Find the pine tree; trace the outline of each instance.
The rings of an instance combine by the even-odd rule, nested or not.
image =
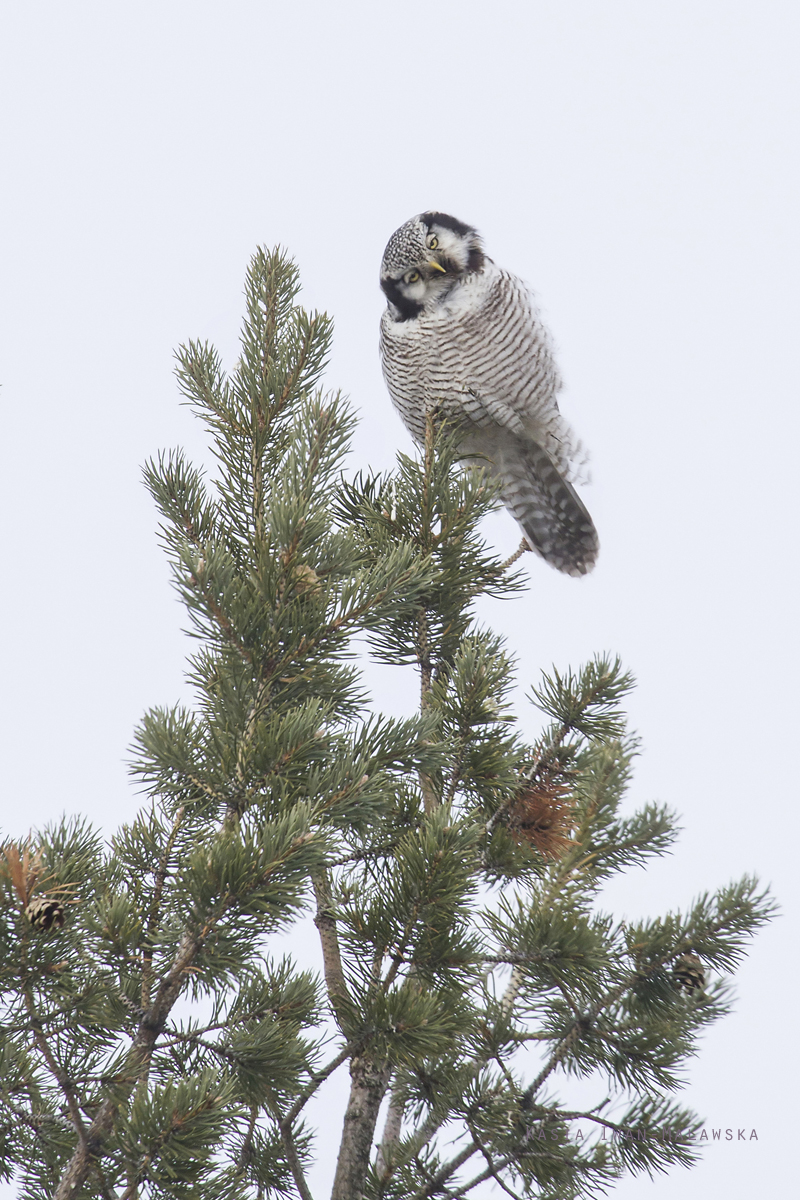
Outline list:
[[[337,1068],[349,1066],[350,1084],[332,1200],[405,1200],[480,1194],[481,1181],[501,1181],[507,1194],[565,1199],[602,1193],[623,1171],[652,1171],[695,1160],[698,1119],[671,1098],[701,1030],[728,1010],[730,977],[749,937],[770,915],[771,903],[750,878],[698,900],[688,912],[626,926],[598,909],[599,892],[609,876],[665,853],[675,839],[675,816],[652,804],[626,817],[621,809],[638,743],[626,730],[622,703],[633,682],[617,662],[602,657],[579,670],[547,673],[531,695],[548,720],[534,745],[521,738],[509,700],[513,666],[501,638],[475,623],[475,600],[515,592],[523,581],[484,544],[478,526],[498,497],[484,472],[459,466],[457,436],[430,418],[424,450],[385,476],[340,474],[354,418],[343,399],[319,388],[331,337],[330,321],[297,306],[298,271],[282,252],[257,252],[248,271],[241,359],[229,377],[212,347],[192,342],[178,353],[179,386],[209,431],[218,467],[212,487],[179,451],[148,464],[145,478],[161,512],[163,540],[198,644],[189,669],[197,704],[150,711],[136,733],[134,770],[150,796],[145,808],[107,844],[80,819],[70,818],[21,842],[6,841],[0,855],[0,1176],[17,1178],[22,1197],[303,1197],[315,1144],[303,1110]],[[419,711],[402,721],[370,712],[353,658],[356,637],[384,664],[416,666],[421,682]],[[319,935],[321,973],[306,972],[271,950],[272,935],[295,925],[310,906]],[[594,1079],[604,1099],[590,1108],[568,1105],[569,1075]]]

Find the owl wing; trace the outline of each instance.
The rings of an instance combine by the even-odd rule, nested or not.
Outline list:
[[[560,571],[575,575],[586,574],[594,565],[600,544],[589,513],[573,486],[586,460],[582,446],[558,408],[557,396],[561,383],[550,339],[527,287],[515,277],[495,267],[481,304],[464,305],[461,312],[453,311],[449,325],[442,323],[435,341],[436,377],[458,385],[461,412],[471,427],[465,448],[481,455],[492,464],[503,485],[502,500],[519,524],[533,549]],[[438,379],[433,379],[434,390],[438,390]]]
[[[433,394],[453,393],[455,387],[461,396],[453,398],[471,424],[481,427],[493,425],[529,439],[544,448],[565,479],[581,482],[586,461],[585,450],[558,408],[557,396],[562,386],[550,338],[530,291],[520,279],[488,262],[485,274],[472,277],[438,319],[432,322],[426,381]]]

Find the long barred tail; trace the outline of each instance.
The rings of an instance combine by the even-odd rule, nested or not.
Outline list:
[[[599,550],[598,535],[588,511],[572,485],[563,478],[544,449],[535,442],[515,437],[513,445],[504,446],[499,466],[503,485],[502,500],[521,527],[532,548],[557,569],[574,577],[591,572]]]

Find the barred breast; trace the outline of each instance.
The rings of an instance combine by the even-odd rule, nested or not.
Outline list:
[[[549,336],[528,290],[519,279],[487,260],[483,273],[469,275],[435,308],[407,321],[394,321],[387,308],[381,323],[381,355],[384,374],[391,398],[416,442],[423,441],[426,411],[437,409],[447,412],[465,428],[488,430],[493,426],[532,439],[544,448],[566,477],[571,478],[581,464],[581,447],[556,405],[561,383]]]

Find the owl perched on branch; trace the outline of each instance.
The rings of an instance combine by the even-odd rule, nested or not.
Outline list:
[[[485,254],[477,230],[446,214],[428,211],[404,223],[388,241],[381,267],[381,286],[388,301],[381,323],[381,361],[390,396],[416,442],[423,443],[428,412],[438,413],[458,424],[465,458],[488,467],[501,482],[501,500],[520,525],[530,546],[555,568],[576,577],[592,570],[599,549],[596,527],[573,485],[583,457],[581,445],[558,409],[556,397],[561,385],[550,340],[530,293],[522,280],[499,267]]]

